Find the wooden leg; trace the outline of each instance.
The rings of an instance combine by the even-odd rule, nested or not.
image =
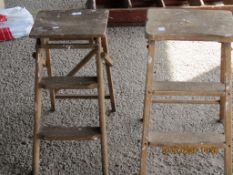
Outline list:
[[[114,88],[112,76],[112,69],[110,65],[106,64],[106,70],[108,82],[108,86],[109,92],[111,103],[112,112],[115,112],[116,110],[116,105],[115,101]],[[106,36],[102,38],[102,41],[103,51],[108,55],[109,52],[108,49],[107,37]]]
[[[107,139],[106,120],[106,116],[105,101],[104,82],[103,63],[102,59],[100,55],[101,51],[101,40],[99,37],[97,41],[98,42],[98,46],[99,46],[96,57],[97,70],[98,84],[98,93],[99,99],[98,97],[99,109],[100,124],[101,130],[101,142],[102,160],[102,165],[103,173],[104,175],[108,175],[109,174],[108,165],[108,148]]]
[[[150,114],[152,102],[153,75],[154,60],[155,54],[155,42],[153,41],[151,41],[149,45],[149,50],[148,48],[149,53],[147,66],[146,83],[145,94],[144,101],[144,105],[143,124],[143,132],[141,150],[141,160],[140,171],[140,175],[146,175],[147,173],[147,166],[148,148],[148,144],[149,126]]]
[[[39,83],[42,76],[43,66],[43,61],[41,57],[41,51],[37,52],[36,66],[35,77],[35,108],[34,119],[34,123],[33,142],[33,160],[32,165],[33,173],[34,175],[38,175],[39,173],[39,162],[40,148],[40,138],[38,137],[39,129],[40,129],[41,113],[42,101],[41,103],[42,97],[42,91],[40,87],[39,88]],[[39,50],[41,50],[40,48]]]
[[[116,107],[115,98],[113,86],[112,72],[112,68],[110,66],[106,65],[106,71],[107,75],[109,92],[111,103],[112,112],[116,112]]]
[[[226,90],[225,97],[224,110],[225,108],[224,114],[225,112],[224,123],[224,128],[225,132],[226,144],[227,145],[224,151],[224,169],[225,175],[232,175],[232,80],[231,61],[231,44],[229,43],[224,43],[221,45],[223,45],[225,65],[225,86]]]
[[[220,82],[225,83],[225,67],[226,65],[225,60],[226,62],[225,57],[225,53],[226,55],[224,48],[224,44],[221,44],[221,56],[220,71]],[[220,116],[219,120],[220,122],[224,122],[225,110],[225,97],[220,97]]]
[[[52,77],[52,73],[51,58],[51,54],[50,49],[46,49],[46,64],[48,75],[48,77]],[[49,91],[50,93],[51,107],[51,111],[55,111],[55,91],[54,89],[50,89]]]

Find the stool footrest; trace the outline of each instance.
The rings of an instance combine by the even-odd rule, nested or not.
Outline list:
[[[101,137],[101,132],[100,127],[69,127],[71,128],[65,127],[61,127],[56,126],[52,127],[42,127],[40,131],[39,136],[41,139],[50,140],[95,140]]]
[[[154,87],[153,94],[159,96],[223,96],[225,92],[225,86],[223,83],[213,82],[181,82],[163,81],[158,81],[154,82]]]
[[[73,77],[69,76],[71,77],[50,77],[42,78],[41,82],[40,83],[41,88],[45,88],[50,89],[48,88],[55,89],[92,89],[97,88],[97,77]]]
[[[160,147],[165,146],[180,146],[191,145],[199,147],[204,146],[210,146],[225,147],[225,138],[224,134],[206,133],[176,133],[172,132],[168,133],[152,132],[149,135],[149,145],[154,146]]]
[[[59,99],[98,99],[98,95],[77,95],[73,94],[75,95],[56,95],[56,98]],[[105,95],[105,99],[110,99],[110,95]]]

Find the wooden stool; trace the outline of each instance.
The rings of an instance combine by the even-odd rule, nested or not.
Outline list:
[[[109,11],[105,10],[71,10],[67,11],[42,11],[38,13],[34,26],[29,36],[37,39],[35,58],[36,56],[35,87],[35,105],[34,128],[33,151],[33,160],[32,164],[33,168],[33,174],[39,174],[39,165],[40,143],[41,139],[56,140],[95,140],[99,138],[101,140],[102,160],[102,164],[103,174],[108,175],[108,154],[105,106],[105,98],[111,100],[112,111],[115,111],[115,102],[111,69],[112,61],[109,55],[108,50],[106,31]],[[42,88],[50,89],[51,106],[51,110],[55,110],[55,98],[64,99],[78,98],[81,99],[98,99],[99,107],[99,115],[100,127],[79,127],[75,128],[53,127],[40,127],[41,123]],[[67,76],[59,77],[53,77],[52,74],[51,64],[50,49],[68,49],[92,49],[70,72]],[[97,73],[97,77],[81,77],[73,76],[94,56],[96,56]],[[98,91],[98,96],[59,95],[56,93],[61,89],[92,89],[97,87]],[[105,63],[109,88],[109,95],[105,96],[104,87],[104,80],[103,63]],[[48,76],[44,78],[43,73],[43,67],[47,68]]]
[[[232,157],[231,153],[232,149],[232,137],[231,133],[232,127],[231,121],[232,91],[231,64],[231,43],[233,40],[233,32],[232,13],[225,11],[189,10],[174,9],[150,9],[147,14],[146,37],[149,42],[148,52],[149,51],[147,68],[145,96],[144,102],[143,135],[142,140],[140,174],[143,175],[147,174],[147,166],[148,148],[149,146],[160,147],[179,147],[190,146],[197,149],[205,147],[211,148],[211,146],[224,148],[224,166],[225,175],[232,175]],[[155,81],[153,80],[155,49],[155,42],[163,40],[210,41],[221,43],[221,73],[220,82],[181,82]],[[149,126],[150,114],[152,103],[179,103],[202,104],[220,104],[220,119],[223,120],[224,126],[224,134],[204,133],[159,133],[150,131]],[[220,100],[184,100],[154,99],[155,96],[209,96],[218,97]]]

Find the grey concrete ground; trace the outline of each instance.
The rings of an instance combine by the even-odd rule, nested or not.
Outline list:
[[[127,27],[123,28],[108,28],[110,50],[114,61],[113,74],[115,86],[117,103],[117,112],[108,114],[108,132],[110,171],[112,175],[130,175],[139,173],[140,142],[142,130],[142,123],[138,120],[142,117],[145,74],[147,55],[146,44],[143,27]],[[31,171],[32,147],[33,101],[34,95],[33,89],[34,83],[34,59],[30,56],[34,49],[35,40],[27,38],[14,41],[0,43],[0,144],[0,175],[26,175]],[[157,45],[156,78],[161,80],[196,81],[214,81],[219,79],[219,44],[191,42],[164,42]],[[67,142],[51,142],[47,141],[42,143],[41,162],[41,174],[60,174],[96,175],[101,173],[100,148],[99,141]],[[168,105],[158,105],[153,107],[152,129],[163,131],[186,131],[209,132],[223,132],[222,124],[216,123],[218,116],[218,106]],[[205,174],[214,175],[223,174],[223,152],[214,156],[200,153],[193,155],[162,155],[158,149],[150,149],[150,174],[177,175],[201,175]],[[49,113],[49,106],[48,93],[44,91],[43,121],[44,125],[53,125],[76,126],[89,125],[93,126],[98,124],[97,112],[97,101],[57,101],[57,112]],[[80,2],[76,0],[9,0],[5,3],[8,7],[19,6],[24,6],[34,14],[41,9],[64,9],[84,7],[84,0]],[[57,50],[52,52],[55,75],[65,75],[71,67],[75,65],[80,57],[86,53],[72,50],[62,51]],[[92,62],[81,74],[94,74],[94,66]],[[108,101],[107,107],[109,111],[110,106]]]

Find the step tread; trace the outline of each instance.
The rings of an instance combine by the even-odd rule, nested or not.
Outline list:
[[[50,127],[42,127],[39,134],[40,138],[48,140],[94,140],[98,139],[101,135],[100,127],[64,127],[56,126],[52,126]]]
[[[97,88],[97,77],[61,77],[55,76],[57,77],[50,77],[42,78],[41,83],[40,81],[40,86],[43,88],[62,89],[90,89]]]
[[[223,95],[225,90],[225,86],[223,83],[217,82],[183,82],[165,81],[156,81],[155,83],[154,81],[154,86],[153,93],[155,93],[157,95],[183,95],[187,96],[192,95],[211,96],[218,96]]]
[[[149,137],[149,141],[150,145],[155,146],[166,146],[171,145],[169,146],[176,145],[214,145],[222,147],[225,143],[225,138],[224,134],[210,133],[181,133],[167,132],[161,133],[163,132],[150,132]]]

